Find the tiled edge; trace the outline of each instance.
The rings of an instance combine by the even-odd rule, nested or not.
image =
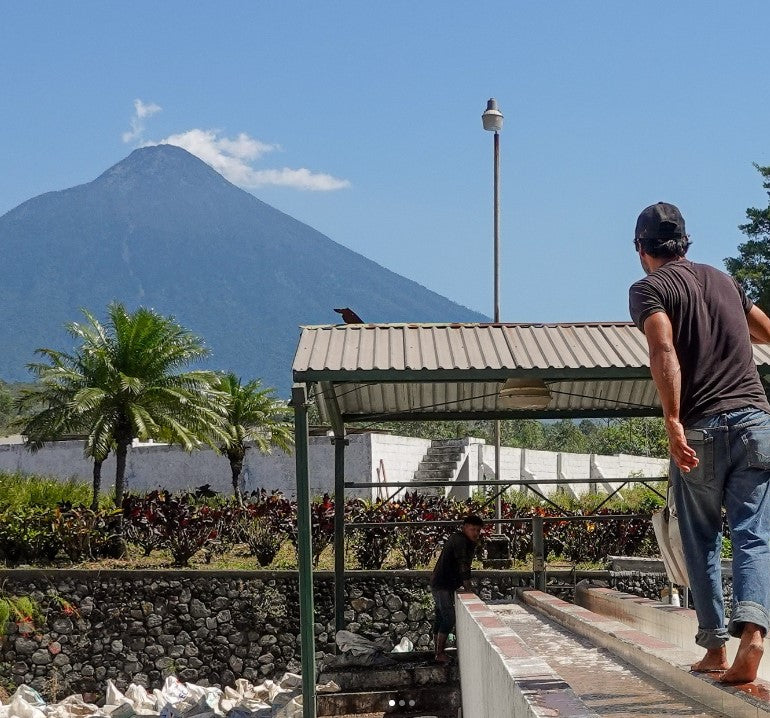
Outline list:
[[[502,621],[495,612],[474,594],[462,592],[457,594],[456,606],[458,611],[464,611],[470,617],[473,627],[493,650],[492,659],[503,672],[507,674],[514,703],[512,715],[539,718],[558,716],[572,716],[576,718],[598,718],[597,714],[591,712],[563,679],[559,676],[540,658],[531,653],[523,640]],[[500,697],[489,695],[483,699],[493,702]],[[463,637],[459,637],[461,647]]]
[[[636,627],[642,627],[661,638],[677,639],[677,643],[683,647],[690,647],[697,630],[697,618],[693,610],[664,603],[610,589],[577,586],[575,598],[576,603],[592,611],[617,618]]]
[[[720,683],[705,674],[694,674],[689,671],[689,665],[703,656],[693,648],[685,649],[629,627],[627,624],[593,613],[582,607],[565,602],[538,591],[524,589],[519,591],[519,597],[527,605],[547,615],[574,632],[617,655],[627,662],[671,687],[711,708],[718,710],[734,718],[770,716],[770,702],[763,696],[770,696],[770,685],[760,680],[746,686],[731,686]]]
[[[577,586],[575,599],[576,603],[594,612],[620,620],[637,629],[685,649],[692,649],[698,628],[697,618],[693,610],[668,604],[606,588]],[[770,682],[770,661],[765,660],[760,666],[759,675],[760,680]],[[727,642],[728,663],[733,661],[739,644],[738,640],[731,640]],[[765,654],[770,656],[770,639],[765,640]]]

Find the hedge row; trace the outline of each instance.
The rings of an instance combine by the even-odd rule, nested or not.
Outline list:
[[[126,543],[139,547],[146,556],[160,549],[169,551],[176,565],[186,566],[194,555],[201,553],[206,561],[238,544],[245,544],[259,566],[269,567],[287,540],[297,549],[296,503],[279,493],[255,492],[242,505],[198,494],[173,495],[160,490],[143,495],[128,495],[120,510],[98,510],[62,503],[53,508],[19,507],[0,513],[0,560],[8,565],[49,563],[64,558],[72,562],[122,556]],[[346,540],[347,555],[359,569],[380,569],[389,556],[410,570],[428,565],[454,526],[435,522],[455,522],[471,512],[491,519],[495,508],[480,498],[461,501],[413,492],[389,503],[348,499],[345,506]],[[514,519],[562,517],[544,522],[545,548],[550,557],[577,563],[599,562],[608,555],[654,555],[657,551],[649,518],[633,518],[639,511],[649,513],[656,503],[648,499],[633,509],[603,508],[595,519],[569,522],[553,507],[515,496],[515,501],[503,500],[502,518],[512,520],[498,529],[510,539],[514,559],[524,561],[531,552],[531,522]],[[312,548],[314,564],[334,539],[334,501],[327,495],[312,502]],[[573,506],[570,514],[581,514],[584,509]],[[611,515],[622,517],[602,520],[601,515]],[[490,524],[483,535],[488,535],[494,530]],[[404,522],[418,522],[414,525],[397,525]]]

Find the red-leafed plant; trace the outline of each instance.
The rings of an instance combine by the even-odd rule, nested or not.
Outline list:
[[[311,520],[312,543],[313,565],[317,567],[321,554],[327,546],[331,543],[334,536],[334,502],[327,493],[319,500],[313,501],[310,506]],[[296,549],[298,544],[298,526],[295,513],[291,517],[283,517],[282,528]]]
[[[346,503],[346,524],[351,527],[347,535],[348,539],[348,545],[361,569],[370,570],[376,570],[380,569],[394,546],[396,534],[395,528],[384,523],[392,520],[391,513],[392,504],[385,503],[381,501],[373,502],[362,499],[354,499]],[[384,522],[382,526],[356,527],[356,523],[379,523]]]

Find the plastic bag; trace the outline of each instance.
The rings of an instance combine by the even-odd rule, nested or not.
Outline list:
[[[413,651],[414,647],[413,642],[407,637],[403,637],[399,643],[393,648],[391,652],[396,653],[409,653]]]
[[[689,582],[676,510],[673,490],[670,485],[667,492],[667,502],[664,508],[653,513],[652,522],[655,534],[661,553],[668,578],[674,584],[689,587]]]

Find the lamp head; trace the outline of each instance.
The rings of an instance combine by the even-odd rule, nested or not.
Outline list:
[[[494,98],[490,98],[487,103],[487,108],[482,115],[482,121],[484,130],[489,131],[498,132],[502,129],[503,123],[503,114],[499,111],[496,100]]]

